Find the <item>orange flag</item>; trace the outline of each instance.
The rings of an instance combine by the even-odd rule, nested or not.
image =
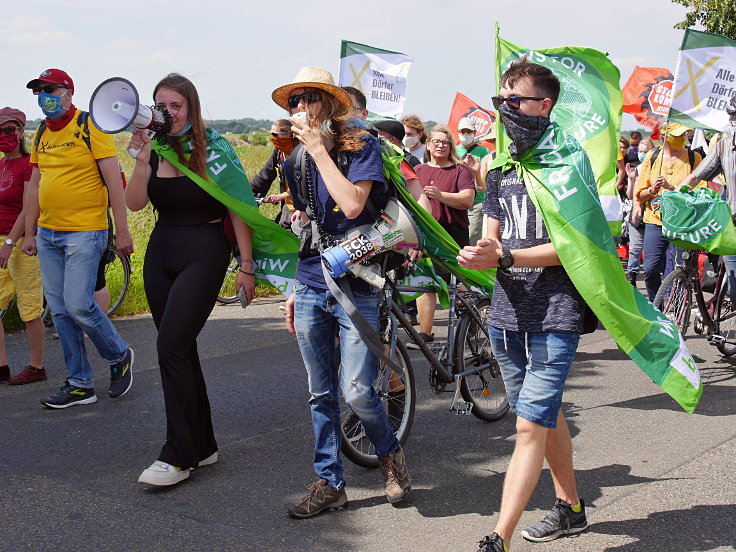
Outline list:
[[[461,118],[465,117],[469,118],[475,122],[476,129],[475,134],[478,139],[489,134],[493,128],[495,132],[496,113],[483,108],[462,94],[458,92],[455,97],[448,123],[449,129],[457,136],[457,130],[458,124]],[[479,143],[491,151],[495,150],[495,145],[491,142],[487,140],[481,140]]]
[[[635,66],[634,71],[622,89],[623,97],[623,112],[631,113],[639,123],[652,131],[652,138],[656,140],[659,136],[659,124],[667,116],[671,102],[674,77],[670,70],[664,68]]]

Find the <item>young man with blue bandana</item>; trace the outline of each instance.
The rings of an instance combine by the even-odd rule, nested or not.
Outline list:
[[[46,118],[34,137],[31,155],[32,175],[28,187],[24,252],[30,255],[38,254],[45,293],[59,337],[68,376],[58,393],[40,400],[46,407],[57,409],[96,402],[92,369],[87,355],[84,334],[88,335],[102,357],[110,366],[111,375],[109,393],[112,398],[120,397],[131,388],[133,353],[102,310],[94,302],[93,295],[100,259],[107,246],[108,222],[108,201],[113,213],[117,237],[117,250],[125,256],[133,252],[133,242],[128,230],[122,180],[113,138],[96,128],[90,119],[84,126],[82,112],[73,106],[74,83],[67,73],[58,69],[48,69],[26,85],[38,98],[38,103]],[[87,128],[89,143],[84,139]]]

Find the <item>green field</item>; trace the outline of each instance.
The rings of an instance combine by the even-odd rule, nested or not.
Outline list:
[[[121,316],[148,312],[148,306],[143,287],[143,262],[149,237],[155,221],[153,209],[150,204],[144,209],[137,212],[128,211],[128,225],[134,241],[135,251],[131,258],[132,274],[128,293],[120,308],[116,311],[115,316]],[[249,145],[236,145],[235,149],[244,167],[249,178],[253,177],[265,163],[272,151],[271,145]],[[121,133],[113,136],[118,150],[118,155],[121,165],[128,177],[133,167],[133,160],[127,152],[127,145],[130,133]],[[121,286],[122,272],[111,265],[105,275],[112,293]],[[3,320],[6,329],[10,330],[22,328],[22,324],[19,319],[14,305]],[[273,219],[279,207],[268,204],[262,206],[261,211],[266,216]],[[255,293],[260,296],[276,293],[273,289],[266,286],[258,285]],[[278,193],[278,183],[275,182],[271,192]],[[239,144],[246,143],[241,138],[234,142]],[[257,141],[263,142],[259,136]]]

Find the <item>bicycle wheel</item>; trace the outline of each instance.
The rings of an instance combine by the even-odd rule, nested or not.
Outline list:
[[[463,377],[460,386],[461,395],[465,401],[473,404],[471,412],[480,419],[489,422],[497,420],[504,416],[509,409],[509,405],[505,388],[498,364],[492,352],[489,338],[484,330],[468,311],[461,313],[456,336],[455,347],[455,369],[457,374],[478,366],[489,365],[478,373]],[[490,310],[490,300],[486,297],[482,297],[473,304],[482,322],[486,324]]]
[[[661,284],[654,301],[654,306],[662,312],[678,329],[684,338],[688,327],[692,305],[693,287],[688,275],[682,268],[677,268],[665,277]]]
[[[11,309],[15,301],[15,295],[10,301],[5,309],[1,309],[0,312],[0,320],[4,318],[9,310]]]
[[[240,268],[240,262],[239,257],[231,254],[230,262],[226,271],[222,286],[217,298],[218,302],[225,305],[236,303],[238,300],[236,290],[237,275]]]
[[[736,354],[736,323],[736,312],[730,299],[727,293],[728,287],[728,283],[724,282],[720,290],[716,307],[716,324],[717,328],[716,333],[725,338],[726,342],[717,344],[718,349],[724,356],[731,356]]]
[[[374,388],[381,399],[389,417],[389,422],[399,442],[403,445],[406,441],[409,435],[414,415],[416,396],[415,384],[412,366],[405,346],[397,340],[395,350],[391,358],[402,368],[402,373],[398,373],[382,365]],[[340,393],[341,415],[342,443],[341,449],[345,456],[356,464],[366,468],[376,468],[379,464],[373,444],[369,440],[359,419],[345,403]],[[403,386],[403,393],[399,391]]]
[[[131,273],[131,266],[129,257],[121,254],[114,248],[115,256],[113,261],[105,265],[105,279],[110,295],[110,305],[108,311],[108,316],[112,315],[120,306],[127,294],[129,288]]]

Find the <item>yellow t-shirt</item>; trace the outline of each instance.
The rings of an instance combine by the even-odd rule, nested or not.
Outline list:
[[[39,168],[41,176],[39,187],[40,216],[37,225],[51,230],[72,231],[102,230],[108,227],[107,216],[108,198],[107,187],[103,184],[96,160],[117,156],[117,151],[111,135],[102,133],[89,118],[89,128],[92,152],[88,147],[81,136],[82,129],[77,125],[77,117],[80,111],[78,109],[73,118],[63,129],[54,132],[47,128],[41,137],[37,152],[35,147],[36,137],[32,139],[31,163]]]
[[[637,201],[645,204],[643,219],[645,223],[661,225],[661,216],[659,210],[660,194],[645,202],[641,200],[640,195],[642,191],[650,187],[656,180],[659,175],[664,176],[668,183],[676,187],[699,165],[702,159],[699,153],[694,153],[693,167],[690,166],[688,151],[684,148],[679,157],[670,163],[664,161],[665,154],[661,150],[652,168],[651,161],[654,150],[647,152],[646,156],[639,166],[639,173],[636,183],[634,195]],[[695,187],[706,185],[704,181],[699,181]]]

